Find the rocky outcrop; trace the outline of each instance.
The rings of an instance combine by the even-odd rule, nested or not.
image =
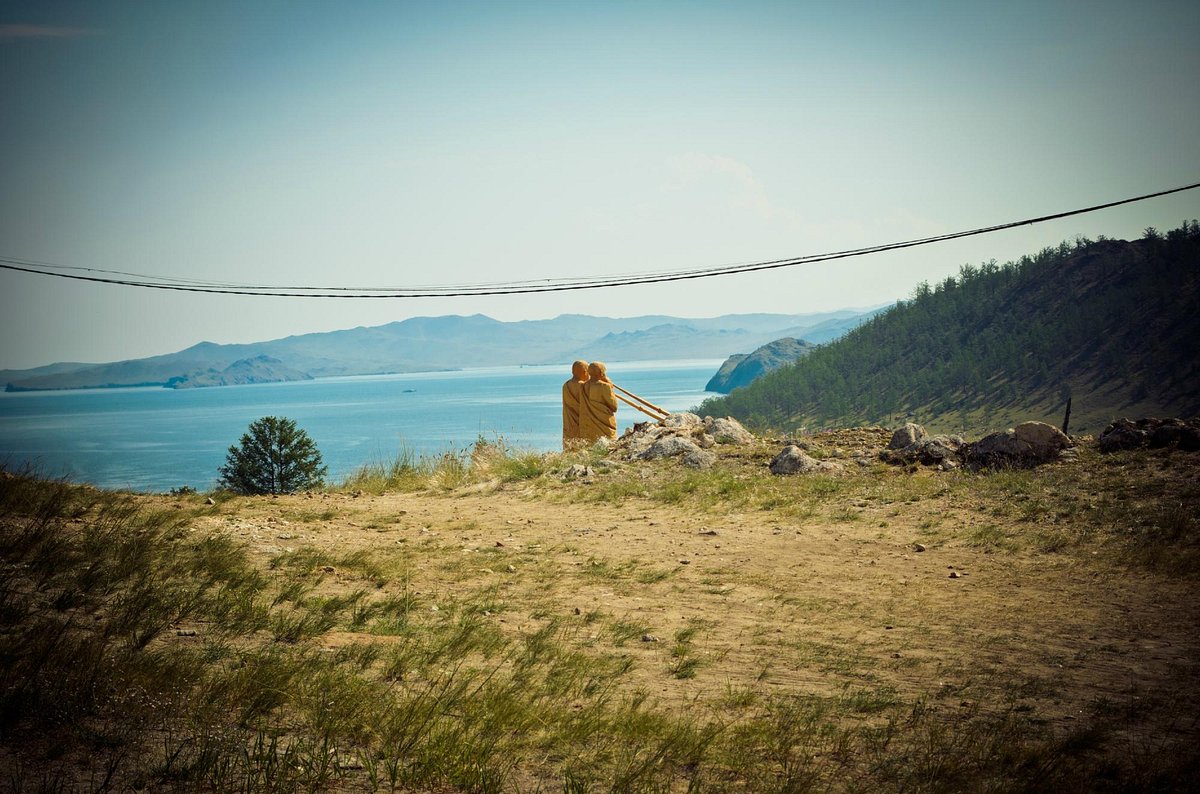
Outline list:
[[[949,469],[965,464],[974,468],[1021,468],[1034,466],[1057,459],[1063,451],[1074,445],[1071,439],[1056,428],[1041,422],[1021,423],[1010,430],[990,434],[976,442],[968,443],[961,436],[951,435],[929,436],[923,427],[910,423],[895,432],[887,449],[880,453],[879,458],[885,462],[900,465],[913,463]]]
[[[716,455],[708,450],[721,445],[742,445],[754,442],[755,437],[736,420],[728,417],[715,419],[711,417],[701,418],[694,413],[682,412],[669,415],[659,423],[637,423],[626,431],[614,444],[614,451],[631,460],[655,460],[665,458],[680,458],[681,464],[699,468],[706,468],[716,461]]]
[[[1143,418],[1136,421],[1122,418],[1110,424],[1098,437],[1098,444],[1101,451],[1106,452],[1144,447],[1157,448],[1176,448],[1186,451],[1200,451],[1200,420]]]
[[[725,361],[706,386],[706,390],[721,393],[728,393],[734,389],[747,385],[765,373],[796,361],[815,349],[816,345],[803,340],[787,337],[771,342],[758,348],[749,354],[735,354]]]

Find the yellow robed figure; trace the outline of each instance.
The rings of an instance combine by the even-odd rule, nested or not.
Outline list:
[[[616,419],[617,403],[612,383],[608,380],[605,365],[600,362],[593,362],[588,367],[589,379],[583,384],[579,415],[580,435],[589,444],[601,438],[615,439],[617,427]]]
[[[574,446],[578,446],[583,440],[580,430],[580,408],[583,397],[583,388],[589,377],[587,361],[577,360],[572,365],[572,378],[566,381],[562,387],[563,443],[564,450]]]

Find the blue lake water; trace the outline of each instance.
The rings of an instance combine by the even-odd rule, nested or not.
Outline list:
[[[0,464],[14,471],[29,463],[44,475],[103,486],[159,493],[184,485],[203,490],[213,487],[229,446],[237,443],[251,421],[269,415],[290,417],[314,439],[329,469],[328,479],[337,482],[365,463],[391,461],[402,448],[428,456],[468,448],[480,436],[501,436],[513,447],[543,451],[561,447],[561,384],[570,376],[568,365],[479,369],[450,372],[333,378],[302,382],[178,390],[160,388],[108,389],[0,394]],[[670,411],[689,410],[711,394],[702,390],[721,360],[609,363],[609,375],[618,384]],[[618,413],[618,431],[647,418],[621,402]]]

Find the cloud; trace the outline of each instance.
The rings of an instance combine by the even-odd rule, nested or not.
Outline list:
[[[729,202],[732,206],[746,209],[770,221],[781,221],[791,225],[798,225],[801,219],[798,213],[776,204],[769,198],[766,188],[747,164],[726,156],[695,153],[690,153],[670,160],[670,166],[680,183],[671,187],[678,189],[695,182],[715,178],[724,183]]]
[[[34,25],[26,24],[0,24],[0,41],[6,41],[26,39],[75,39],[99,34],[101,31],[96,29],[77,27]]]

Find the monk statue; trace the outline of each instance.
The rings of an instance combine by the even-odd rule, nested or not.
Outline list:
[[[577,360],[572,365],[572,377],[562,385],[563,444],[564,450],[584,445],[583,438],[580,431],[580,408],[583,397],[583,389],[589,377],[587,361]]]
[[[617,427],[616,419],[617,403],[613,386],[607,377],[605,365],[600,362],[593,362],[588,367],[588,380],[583,384],[579,415],[580,435],[589,444],[601,438],[615,439]]]

